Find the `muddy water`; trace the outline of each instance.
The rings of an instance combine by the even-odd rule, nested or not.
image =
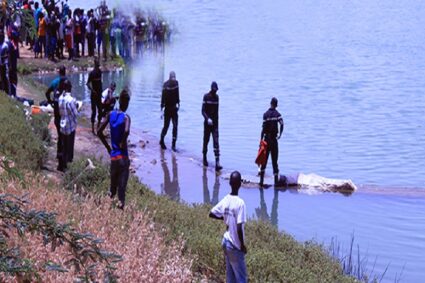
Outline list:
[[[105,82],[116,80],[119,86],[130,84],[133,94],[129,112],[140,137],[133,137],[135,145],[140,139],[152,141],[145,149],[135,148],[139,176],[156,191],[187,202],[215,202],[228,192],[227,182],[199,166],[202,137],[201,99],[213,79],[218,82],[220,89],[220,138],[223,164],[226,170],[239,169],[244,175],[254,175],[256,171],[253,161],[258,144],[262,116],[272,95],[277,97],[286,123],[284,136],[280,143],[280,164],[282,173],[305,172],[336,178],[350,178],[361,187],[360,191],[348,197],[339,194],[248,189],[241,193],[247,204],[250,215],[266,219],[300,240],[316,239],[327,243],[335,236],[344,246],[348,246],[352,234],[372,267],[377,256],[375,272],[380,273],[390,264],[385,280],[391,282],[404,267],[402,282],[425,282],[425,196],[425,123],[424,72],[425,64],[423,3],[418,1],[309,1],[195,1],[144,1],[148,6],[157,8],[175,23],[179,31],[172,44],[159,54],[147,54],[126,72],[105,75]],[[159,107],[161,85],[170,70],[175,70],[180,83],[182,101],[178,146],[181,152],[174,157],[168,150],[162,158],[156,145],[161,126]],[[88,101],[88,94],[83,87],[87,74],[72,76],[76,95]]]

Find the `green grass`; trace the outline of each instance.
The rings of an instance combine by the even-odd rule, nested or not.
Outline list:
[[[324,247],[312,242],[300,243],[294,240],[291,236],[280,232],[269,223],[255,221],[249,221],[246,226],[246,233],[248,252],[246,259],[250,282],[357,282],[354,278],[344,275],[340,264],[325,251]],[[220,221],[213,220],[208,217],[210,206],[204,205],[188,205],[175,202],[165,197],[157,195],[132,177],[129,181],[127,192],[127,201],[134,201],[140,209],[146,211],[158,226],[157,228],[163,231],[166,242],[180,237],[185,241],[184,252],[195,256],[193,271],[198,274],[207,275],[212,281],[222,281],[225,276],[223,257],[220,244],[225,227]],[[71,183],[87,192],[98,194],[107,194],[109,183],[109,171],[107,167],[96,161],[96,170],[85,171],[80,175],[85,165],[85,160],[80,160],[71,165],[70,170],[66,173],[65,184]]]
[[[249,273],[250,282],[355,282],[354,278],[346,276],[337,260],[329,256],[323,247],[315,243],[299,243],[290,236],[280,232],[270,224],[256,221],[249,221],[246,226],[246,233],[248,252],[246,259]],[[208,213],[211,207],[207,205],[188,205],[175,202],[165,197],[157,195],[139,182],[135,177],[130,177],[127,193],[127,200],[135,202],[140,209],[148,214],[156,224],[158,231],[162,231],[165,241],[170,242],[180,238],[184,240],[184,253],[195,256],[193,270],[195,274],[206,276],[212,281],[222,281],[225,276],[223,257],[220,244],[225,227],[222,222],[208,218]],[[48,116],[35,116],[32,120],[27,121],[22,106],[7,97],[4,93],[0,93],[0,132],[0,154],[5,155],[13,160],[19,169],[39,170],[46,154],[44,145],[48,142],[50,137],[47,130]],[[74,184],[83,192],[94,194],[106,194],[109,186],[109,168],[100,162],[96,162],[96,170],[82,171],[85,167],[85,160],[79,160],[72,164],[64,179],[64,184],[70,184],[69,188],[75,188]]]
[[[11,99],[4,93],[0,91],[0,155],[4,155],[14,161],[17,167],[21,169],[39,170],[43,164],[46,154],[45,144],[50,141],[50,135],[47,128],[50,118],[46,115],[39,115],[28,121],[23,108],[21,104]]]

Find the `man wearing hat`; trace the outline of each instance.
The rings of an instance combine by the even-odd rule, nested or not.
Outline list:
[[[208,145],[211,134],[213,138],[213,143],[216,160],[216,171],[220,171],[222,168],[219,161],[219,143],[218,139],[219,135],[218,127],[219,117],[219,98],[217,94],[218,86],[216,82],[212,82],[210,92],[204,95],[203,100],[202,110],[202,114],[204,118],[204,128],[203,151],[203,162],[204,166],[208,166],[207,155]]]
[[[264,140],[267,144],[267,155],[266,162],[261,166],[260,175],[260,185],[262,188],[264,181],[265,169],[266,169],[268,157],[271,154],[275,184],[277,184],[279,179],[278,158],[278,140],[281,136],[283,132],[284,127],[284,123],[281,115],[276,109],[278,105],[278,101],[274,96],[271,100],[269,110],[266,111],[263,116],[263,122],[261,136],[261,140]]]

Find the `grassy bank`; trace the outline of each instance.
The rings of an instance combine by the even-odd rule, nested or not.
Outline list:
[[[18,167],[22,169],[39,170],[43,164],[43,161],[46,155],[46,146],[50,140],[50,136],[47,126],[50,120],[49,115],[40,115],[32,117],[27,117],[21,104],[11,99],[4,93],[0,91],[0,154],[12,158]]]
[[[183,254],[187,257],[196,257],[193,262],[192,271],[199,277],[205,276],[214,281],[223,281],[225,271],[220,244],[224,226],[218,221],[214,221],[208,218],[209,207],[204,205],[193,206],[176,203],[165,197],[157,195],[132,177],[129,182],[128,191],[128,202],[135,202],[135,207],[155,223],[155,231],[161,231],[161,239],[168,245],[181,240]],[[273,226],[260,222],[250,221],[246,227],[247,244],[249,251],[247,259],[250,281],[255,282],[315,282],[319,279],[323,282],[353,282],[354,279],[344,276],[341,268],[337,261],[328,256],[319,245],[310,243],[300,244],[291,237],[283,233],[279,233]],[[7,98],[4,94],[0,96],[0,117],[3,121],[0,129],[4,134],[1,141],[2,147],[1,154],[7,156],[14,161],[18,169],[39,170],[43,162],[48,134],[46,137],[47,118],[40,116],[29,120],[25,117],[23,109],[14,101]],[[96,169],[86,171],[74,182],[75,178],[85,169],[85,160],[74,162],[66,175],[63,184],[69,184],[68,188],[86,195],[100,195],[105,194],[109,185],[109,170],[104,164],[96,163]],[[100,210],[105,203],[98,203]],[[33,184],[34,189],[43,187]],[[51,190],[61,190],[62,186]],[[94,233],[101,232],[94,229]],[[96,217],[102,218],[100,214]]]
[[[181,251],[184,256],[182,262],[194,257],[191,269],[197,278],[207,277],[211,281],[221,282],[226,277],[220,243],[225,228],[221,222],[208,219],[209,206],[203,205],[196,206],[180,204],[156,194],[132,177],[129,182],[127,197],[129,202],[135,205],[125,212],[130,216],[138,213],[150,220],[153,226],[152,233],[159,233],[159,242],[172,249],[177,244],[182,246]],[[355,282],[354,278],[345,276],[338,261],[330,257],[321,246],[314,243],[299,243],[287,234],[278,232],[273,226],[262,222],[250,221],[246,226],[246,232],[248,252],[247,260],[250,282]],[[63,185],[49,188],[52,193],[62,192],[64,185],[72,191],[84,196],[83,201],[91,202],[89,210],[98,210],[103,212],[95,215],[86,214],[76,220],[66,218],[62,219],[76,224],[82,221],[90,221],[98,223],[94,226],[89,226],[89,231],[104,235],[109,242],[108,233],[103,234],[102,226],[105,215],[109,215],[110,207],[102,196],[107,192],[109,185],[109,169],[103,164],[96,162],[96,169],[82,172],[85,167],[85,159],[72,164],[63,181]],[[4,126],[0,130],[4,130],[8,133],[4,140],[7,144],[5,154],[14,160],[19,168],[34,170],[38,170],[43,162],[45,142],[41,141],[42,134],[35,134],[34,130],[43,133],[46,128],[42,118],[28,123],[19,106],[4,98],[6,115],[12,110],[12,120],[17,116],[19,123],[14,126]],[[150,239],[133,237],[136,231],[123,229],[122,233],[130,233],[127,246],[120,246],[127,256],[132,253],[132,248],[137,245],[144,246]],[[119,219],[109,224],[126,228],[125,219],[114,211],[110,214]],[[83,208],[73,205],[64,215],[71,215]],[[33,67],[25,65],[31,73],[37,70],[47,70],[43,66]],[[121,267],[123,272],[132,270],[140,266],[129,265]],[[45,193],[41,184],[35,183],[33,189]],[[24,78],[23,84],[31,83],[31,77]],[[159,258],[168,256],[166,248]],[[22,142],[13,143],[16,135]],[[60,210],[61,206],[47,207]],[[26,139],[34,139],[28,145]],[[87,200],[94,196],[95,201]],[[38,131],[35,124],[40,126]],[[74,182],[76,176],[80,177]]]
[[[324,251],[322,247],[314,243],[299,243],[290,236],[279,232],[271,225],[263,222],[251,221],[246,226],[246,234],[248,251],[247,260],[247,265],[251,282],[355,282],[354,278],[350,278],[344,275],[340,265]],[[127,193],[128,199],[136,204],[139,209],[148,213],[156,224],[158,231],[162,231],[165,241],[172,241],[181,237],[184,241],[183,251],[187,254],[196,258],[193,264],[193,271],[198,274],[207,275],[211,280],[220,281],[225,277],[225,271],[220,244],[224,227],[219,221],[214,221],[208,218],[209,206],[203,205],[194,206],[177,203],[165,197],[157,195],[140,183],[133,177],[129,182]],[[109,184],[109,169],[97,161],[96,169],[84,171],[85,161],[81,160],[72,165],[65,178],[65,184],[72,183],[72,188],[92,194],[106,194]],[[78,180],[74,179],[79,175]]]
[[[166,242],[158,232],[147,214],[130,205],[125,214],[113,208],[109,198],[92,198],[89,194],[85,197],[63,189],[62,184],[41,175],[40,170],[47,152],[50,135],[47,127],[50,117],[42,116],[26,117],[24,109],[15,101],[0,92],[0,118],[4,121],[0,125],[1,136],[0,161],[0,282],[167,282],[191,282],[193,278],[191,270],[192,258],[182,256],[180,240]]]

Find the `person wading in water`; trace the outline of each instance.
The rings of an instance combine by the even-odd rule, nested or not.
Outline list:
[[[166,148],[164,139],[168,131],[169,126],[171,120],[173,125],[172,140],[172,150],[176,152],[176,146],[178,127],[178,111],[180,107],[179,86],[178,82],[176,79],[176,74],[172,71],[169,76],[169,80],[166,81],[163,86],[161,102],[161,112],[164,111],[164,125],[161,134],[160,145],[163,150],[167,149]]]

